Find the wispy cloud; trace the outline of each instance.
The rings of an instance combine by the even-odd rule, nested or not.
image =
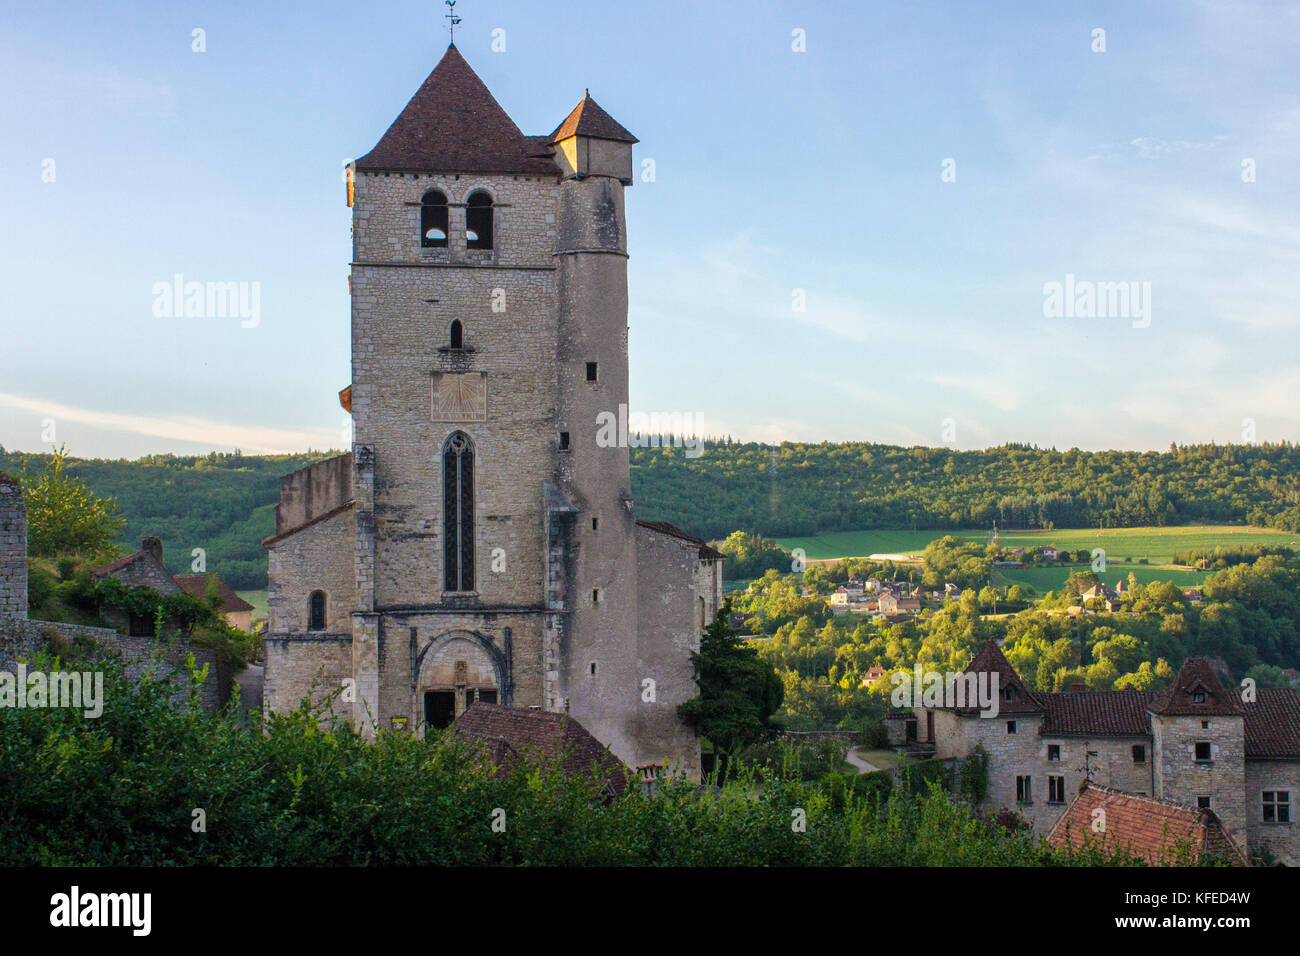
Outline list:
[[[34,397],[0,393],[0,407],[52,419],[57,423],[72,422],[110,431],[177,441],[191,442],[207,446],[226,447],[268,454],[296,452],[312,448],[328,448],[338,446],[340,439],[340,432],[327,430],[313,431],[272,428],[226,422],[189,416],[170,417],[126,414],[71,406]]]

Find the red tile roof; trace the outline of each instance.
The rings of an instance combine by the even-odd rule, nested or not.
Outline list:
[[[990,638],[967,666],[964,673],[997,673],[999,677],[998,690],[998,713],[1040,713],[1044,711],[1044,707],[1038,696],[1028,688],[1008,661],[995,641]],[[1015,696],[1010,702],[1005,699],[1005,691],[1009,688],[1015,689]]]
[[[558,168],[550,157],[544,137],[526,137],[509,117],[453,44],[372,150],[354,163],[358,170],[377,170],[476,173],[523,173],[558,175]]]
[[[1226,690],[1206,658],[1188,658],[1168,688],[1159,695],[1150,708],[1153,713],[1168,716],[1186,715],[1205,716],[1215,715],[1220,716],[1242,715],[1244,711],[1238,692]],[[1206,694],[1204,702],[1197,702],[1193,696],[1198,693]]]
[[[146,557],[148,553],[142,550],[125,556],[110,563],[94,567],[90,572],[93,577],[100,578],[113,574]]]
[[[551,142],[556,143],[572,136],[577,135],[629,143],[636,143],[640,141],[616,121],[593,100],[588,91],[581,101],[552,134],[549,138]]]
[[[1207,809],[1199,810],[1169,801],[1137,795],[1094,785],[1085,781],[1076,797],[1050,831],[1047,842],[1057,848],[1078,847],[1087,842],[1110,850],[1123,849],[1156,865],[1175,863],[1180,842],[1187,843],[1198,861],[1205,855],[1225,859],[1236,865],[1245,865],[1245,858],[1213,812]],[[1103,821],[1104,829],[1098,832],[1093,831],[1094,821]],[[1093,815],[1096,810],[1104,811],[1104,817]]]
[[[501,705],[479,701],[472,704],[452,725],[453,732],[485,743],[489,748],[487,756],[498,766],[508,768],[523,754],[533,750],[548,758],[561,757],[564,770],[569,774],[586,773],[594,768],[603,774],[606,787],[613,796],[621,796],[627,784],[625,765],[570,715]]]
[[[700,558],[706,560],[725,560],[725,556],[702,539],[690,535],[676,526],[666,522],[656,522],[641,520],[636,520],[637,525],[652,531],[681,539],[698,546]]]
[[[188,574],[184,575],[173,575],[173,579],[187,593],[201,600],[206,599],[209,578],[215,578],[222,603],[221,610],[227,613],[236,613],[254,610],[254,606],[243,599],[218,576],[214,574]]]
[[[1151,737],[1148,708],[1157,695],[1152,692],[1127,690],[1119,691],[1037,694],[1047,709],[1041,733],[1046,736],[1128,736]]]
[[[1257,701],[1245,704],[1245,745],[1247,758],[1268,759],[1300,759],[1300,698],[1294,688],[1257,689]]]

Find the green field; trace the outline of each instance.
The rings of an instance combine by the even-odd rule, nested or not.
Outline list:
[[[1103,548],[1107,555],[1107,571],[1102,577],[1108,583],[1126,579],[1131,571],[1139,581],[1168,580],[1185,587],[1196,586],[1206,575],[1193,569],[1170,566],[1175,552],[1245,545],[1288,546],[1300,550],[1300,534],[1255,527],[1193,525],[1189,526],[1106,529],[1071,529],[1048,531],[1000,531],[998,541],[1004,547],[1051,546],[1071,550]],[[802,548],[811,562],[877,554],[907,554],[918,558],[928,543],[949,533],[985,545],[989,540],[989,532],[968,529],[955,531],[931,530],[914,531],[885,529],[775,539],[786,550]],[[1065,566],[996,571],[997,579],[1005,583],[1031,584],[1040,593],[1060,587],[1071,573],[1086,566]],[[1144,557],[1150,564],[1140,565],[1136,562]]]
[[[1191,526],[1108,529],[1074,529],[1047,531],[1007,531],[999,533],[999,543],[1004,547],[1053,546],[1070,550],[1104,548],[1111,563],[1119,563],[1124,557],[1147,558],[1151,564],[1169,564],[1176,551],[1237,545],[1266,544],[1300,548],[1300,534],[1246,526]],[[955,531],[931,530],[873,530],[775,539],[786,551],[800,546],[811,560],[866,556],[875,553],[909,553],[918,556],[930,541],[949,534],[986,544],[989,539],[989,532],[967,529]]]
[[[1132,564],[1108,562],[1106,572],[1098,576],[1106,583],[1112,585],[1120,581],[1127,582],[1130,572],[1143,584],[1153,581],[1169,581],[1183,588],[1195,587],[1201,584],[1209,574],[1203,572],[1179,567],[1163,566],[1143,566]],[[1042,593],[1062,587],[1071,573],[1090,569],[1085,564],[1059,568],[1039,567],[1016,570],[998,569],[994,575],[994,584],[1010,584],[1031,585],[1037,592]]]

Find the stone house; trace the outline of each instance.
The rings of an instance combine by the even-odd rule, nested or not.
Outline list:
[[[198,666],[208,665],[208,676],[199,690],[200,704],[207,710],[217,710],[229,697],[229,669],[222,666],[214,653],[206,648],[193,648],[181,640],[166,648],[156,648],[151,620],[147,637],[133,637],[114,629],[29,619],[28,593],[27,517],[21,489],[15,480],[0,473],[0,669],[12,671],[20,661],[28,661],[52,644],[66,644],[89,650],[93,656],[120,659],[128,676],[135,678],[148,667],[162,679],[172,681],[177,689],[172,699],[179,706],[185,706],[189,695],[184,683],[188,656],[192,653]],[[127,581],[152,582],[166,587],[167,582],[157,576],[161,565],[161,546],[156,539],[146,539],[142,551],[112,564]]]
[[[227,623],[231,626],[247,632],[252,632],[252,617],[254,606],[240,597],[218,574],[187,574],[173,576],[174,581],[183,591],[200,600],[206,600],[211,582],[215,581],[218,596],[221,602],[220,608]]]
[[[351,315],[352,380],[339,396],[353,423],[353,451],[284,477],[269,556],[265,707],[282,711],[346,688],[332,708],[364,734],[448,726],[476,700],[570,714],[630,766],[674,764],[698,774],[699,742],[676,717],[676,705],[697,695],[689,657],[721,603],[721,553],[670,524],[637,520],[631,495],[628,443],[627,233],[623,193],[633,183],[633,136],[587,95],[549,135],[523,135],[453,44],[374,148],[350,166],[347,199],[352,212]]]
[[[91,569],[91,576],[98,581],[112,577],[128,588],[149,587],[164,597],[182,593],[182,588],[163,565],[163,548],[160,538],[150,536],[144,538],[138,551],[106,564]],[[102,615],[102,623],[119,630],[132,637],[146,637],[155,634],[155,621],[151,618],[106,608]]]
[[[1300,698],[1293,689],[1257,689],[1253,695],[1225,688],[1208,660],[1189,657],[1167,690],[1047,693],[1028,688],[994,641],[987,642],[963,673],[998,677],[997,714],[988,717],[971,708],[914,706],[920,738],[933,746],[938,758],[967,757],[981,745],[988,755],[990,805],[1018,810],[1039,832],[1047,833],[1065,810],[1069,798],[1084,782],[1138,796],[1147,796],[1197,809],[1212,809],[1229,836],[1253,858],[1270,858],[1293,865],[1300,864],[1300,834],[1293,806],[1300,795]]]

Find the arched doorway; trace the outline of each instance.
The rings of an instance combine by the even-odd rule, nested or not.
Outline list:
[[[504,659],[488,639],[469,631],[455,631],[439,636],[422,651],[418,659],[414,706],[415,712],[424,726],[441,729],[449,725],[476,701],[503,703]]]

